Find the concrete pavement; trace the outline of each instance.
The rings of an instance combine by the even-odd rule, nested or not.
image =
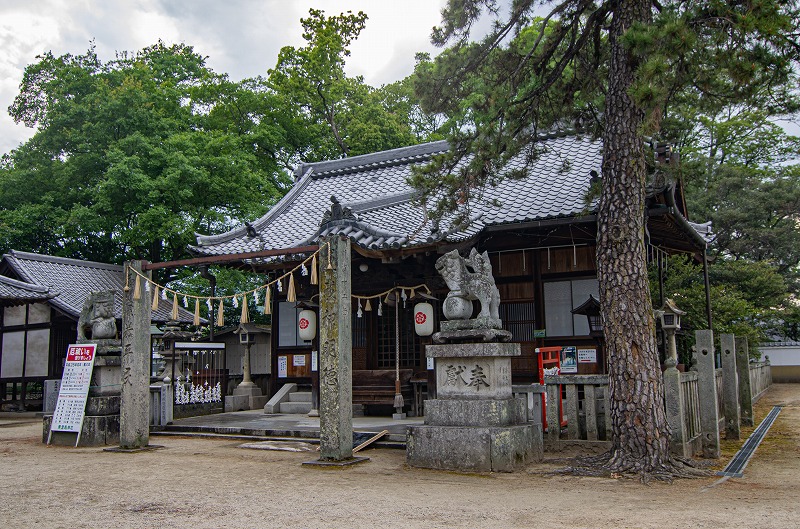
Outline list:
[[[309,417],[303,414],[266,414],[261,410],[251,410],[201,416],[178,419],[153,434],[157,435],[161,433],[166,434],[220,435],[259,438],[300,438],[310,440],[319,440],[319,417]],[[382,444],[393,443],[397,445],[405,445],[408,426],[424,424],[424,417],[418,417],[395,420],[390,417],[353,417],[353,431],[359,433],[377,433],[387,429],[390,433],[382,439]]]

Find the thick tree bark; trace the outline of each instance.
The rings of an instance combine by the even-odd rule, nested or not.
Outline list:
[[[619,40],[635,21],[650,21],[650,0],[621,0],[615,10],[611,30],[611,58],[609,87],[606,100],[603,163],[603,184],[598,219],[597,259],[601,301],[609,366],[610,399],[612,430],[612,447],[607,466],[612,471],[646,473],[662,471],[670,465],[668,428],[664,409],[661,372],[659,365],[644,248],[644,221],[646,164],[641,129],[645,114],[627,94],[634,79],[636,61]]]

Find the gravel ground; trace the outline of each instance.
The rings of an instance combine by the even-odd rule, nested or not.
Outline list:
[[[268,528],[285,527],[326,528],[461,527],[634,528],[679,527],[798,528],[800,520],[800,384],[775,385],[757,405],[756,417],[759,422],[776,403],[786,406],[741,477],[721,482],[716,477],[643,485],[634,480],[553,475],[549,472],[567,463],[549,455],[546,462],[515,474],[465,474],[407,468],[403,450],[375,449],[364,451],[370,462],[345,469],[304,468],[300,463],[314,458],[310,453],[241,449],[237,440],[153,436],[150,442],[165,446],[161,450],[137,453],[108,453],[99,449],[46,446],[41,443],[41,421],[0,418],[0,528]],[[724,466],[743,441],[725,441],[720,466]]]

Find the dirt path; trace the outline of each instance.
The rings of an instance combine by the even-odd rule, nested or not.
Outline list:
[[[371,462],[344,470],[322,470],[299,465],[313,458],[306,453],[238,449],[239,441],[154,437],[151,442],[164,445],[166,449],[135,454],[108,453],[88,448],[47,447],[41,444],[41,422],[0,421],[0,528],[159,528],[163,527],[210,528],[336,527],[359,528],[392,527],[463,527],[632,528],[681,527],[798,528],[800,517],[800,385],[775,385],[756,407],[757,422],[777,403],[785,407],[741,478],[714,485],[716,478],[644,485],[628,480],[550,476],[546,472],[562,463],[553,459],[518,474],[463,474],[406,468],[404,451],[387,449],[367,450]],[[724,443],[723,466],[743,441]]]

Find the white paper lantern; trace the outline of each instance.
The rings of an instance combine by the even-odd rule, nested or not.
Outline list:
[[[416,334],[420,336],[430,336],[434,331],[434,319],[433,306],[429,303],[424,302],[415,304],[414,309],[414,321]]]
[[[301,340],[306,341],[310,341],[314,339],[316,335],[316,314],[314,310],[307,309],[300,311],[298,317],[298,333]]]

